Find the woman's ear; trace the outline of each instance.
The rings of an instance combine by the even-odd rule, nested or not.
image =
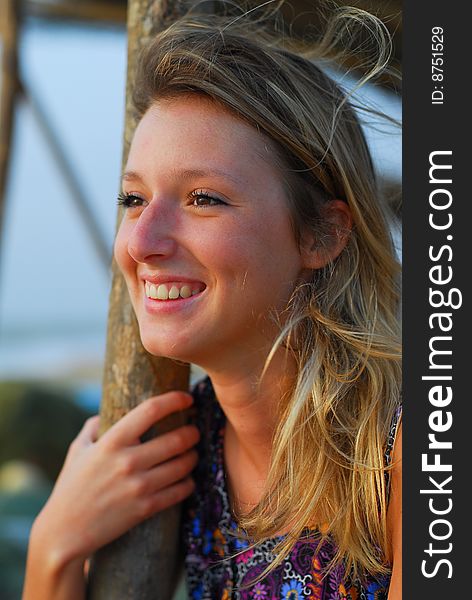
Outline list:
[[[302,256],[305,269],[318,269],[322,268],[335,259],[342,251],[346,245],[350,235],[352,227],[352,217],[350,209],[347,203],[341,200],[329,200],[321,209],[321,217],[326,223],[326,230],[325,239],[320,240],[313,231],[305,231],[302,237]]]

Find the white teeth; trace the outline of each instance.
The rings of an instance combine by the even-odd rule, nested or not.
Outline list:
[[[157,289],[157,299],[163,300],[167,300],[168,298],[168,290],[165,284],[160,284]]]
[[[156,285],[145,280],[145,292],[147,297],[160,300],[174,300],[180,298],[186,299],[199,293],[203,290],[200,285],[195,289],[192,290],[190,285],[186,284],[180,284],[177,282],[173,283]]]
[[[169,292],[168,297],[170,299],[177,299],[179,296],[179,288],[176,286],[172,286]]]
[[[189,286],[188,285],[184,285],[180,290],[180,296],[183,298],[187,298],[191,296],[191,290]]]

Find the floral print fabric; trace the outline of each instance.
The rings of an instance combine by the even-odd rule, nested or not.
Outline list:
[[[388,598],[389,577],[378,580],[371,577],[362,582],[351,581],[342,563],[335,567],[324,578],[325,569],[335,554],[335,546],[327,541],[318,549],[319,533],[307,529],[306,534],[295,545],[290,554],[279,566],[258,582],[252,583],[274,559],[273,550],[279,538],[268,540],[252,548],[244,538],[238,535],[238,528],[231,512],[225,479],[223,451],[223,440],[225,417],[215,397],[209,377],[196,384],[193,391],[197,416],[197,423],[202,434],[198,449],[200,458],[195,474],[196,492],[186,501],[183,534],[186,555],[185,562],[189,597],[193,600],[246,600],[250,599],[273,600],[379,600]],[[388,439],[386,459],[388,463],[399,416],[398,411]]]

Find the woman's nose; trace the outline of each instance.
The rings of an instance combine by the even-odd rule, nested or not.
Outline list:
[[[130,235],[128,242],[128,251],[130,255],[136,262],[145,263],[149,263],[153,261],[172,256],[175,252],[177,245],[174,235],[175,229],[175,217],[172,213],[171,209],[158,201],[154,199],[149,205],[144,208],[136,222]]]

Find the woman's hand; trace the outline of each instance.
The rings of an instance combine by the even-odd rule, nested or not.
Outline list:
[[[57,566],[82,560],[144,519],[181,501],[193,491],[194,487],[190,474],[197,463],[197,453],[193,448],[199,438],[198,429],[192,425],[186,425],[141,444],[140,438],[152,425],[174,412],[188,408],[192,402],[191,395],[181,392],[170,392],[147,399],[114,424],[97,442],[99,417],[89,419],[71,445],[63,467],[50,498],[35,522],[32,535],[42,540]]]

